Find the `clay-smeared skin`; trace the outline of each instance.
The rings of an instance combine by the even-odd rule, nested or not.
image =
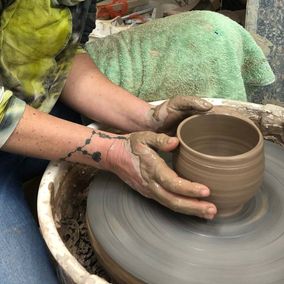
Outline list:
[[[83,145],[79,145],[76,149],[66,155],[62,160],[68,160],[72,155],[77,153],[88,156],[99,165],[101,160],[105,158],[108,167],[104,169],[111,171],[121,178],[126,183],[146,197],[153,199],[167,207],[175,211],[186,214],[199,216],[204,218],[211,219],[215,216],[217,210],[214,204],[204,201],[200,201],[196,198],[207,197],[210,193],[208,187],[178,177],[176,173],[166,165],[165,161],[157,154],[155,150],[159,150],[167,152],[174,150],[178,145],[179,142],[177,138],[168,136],[164,134],[158,134],[150,131],[133,133],[128,135],[112,136],[96,131],[92,131],[91,136],[86,138]],[[205,112],[211,109],[212,105],[204,100],[197,97],[187,97],[177,96],[150,110],[148,114],[148,119],[153,130],[166,132],[175,131],[175,126],[185,117],[197,112]],[[104,158],[99,151],[91,152],[87,150],[87,145],[93,143],[92,139],[96,136],[105,139],[114,139]]]
[[[152,108],[149,114],[155,126],[154,129],[159,132],[168,133],[173,133],[176,129],[177,125],[185,118],[191,115],[196,113],[209,111],[213,107],[212,104],[198,97],[190,96],[176,96],[155,107]]]
[[[138,132],[127,135],[113,136],[93,130],[90,137],[86,137],[85,141],[75,149],[66,155],[62,160],[69,160],[73,154],[81,154],[90,157],[98,166],[105,157],[107,167],[105,169],[111,171],[121,178],[126,183],[146,197],[153,199],[167,207],[175,211],[186,214],[199,216],[204,218],[211,219],[215,216],[217,210],[214,204],[204,201],[200,201],[196,198],[207,197],[210,193],[208,187],[181,178],[171,169],[167,165],[163,159],[159,157],[155,150],[159,150],[167,152],[172,151],[178,146],[179,142],[177,138],[148,131],[142,132]],[[169,133],[175,131],[177,124],[185,117],[195,113],[205,112],[211,109],[212,105],[208,102],[197,97],[186,97],[178,96],[168,100],[161,105],[151,108],[147,115],[152,129],[156,131]],[[93,139],[96,135],[104,139],[114,139],[104,158],[101,152],[97,151],[93,152],[88,150],[87,146],[94,143]]]
[[[153,199],[167,207],[175,211],[186,214],[199,216],[204,218],[211,219],[216,215],[216,207],[212,204],[205,201],[199,201],[196,197],[204,197],[209,195],[209,190],[206,186],[183,179],[177,176],[177,174],[167,166],[165,162],[154,150],[160,150],[166,152],[173,150],[178,144],[178,139],[164,134],[158,134],[147,131],[130,134],[128,139],[124,141],[117,141],[113,145],[113,150],[120,154],[116,158],[120,159],[119,168],[116,166],[112,171],[133,188],[146,197]],[[131,160],[133,172],[124,170],[132,168],[125,166]]]

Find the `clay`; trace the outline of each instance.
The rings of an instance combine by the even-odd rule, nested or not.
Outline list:
[[[247,201],[249,201],[259,188],[262,181],[264,166],[263,141],[262,135],[258,129],[250,120],[241,117],[213,113],[205,115],[198,115],[187,118],[180,124],[177,130],[177,135],[180,141],[180,145],[174,160],[174,168],[179,175],[190,180],[207,185],[210,189],[210,196],[205,199],[217,205],[218,216],[228,216],[237,213]]]
[[[151,108],[148,116],[150,117],[149,120],[153,122],[156,127],[154,127],[157,131],[165,133],[171,133],[175,132],[178,124],[186,117],[193,114],[200,112],[205,112],[210,110],[214,106],[210,102],[195,96],[177,96],[168,100],[157,106]]]
[[[61,185],[60,189],[56,196],[52,198],[53,210],[54,219],[60,236],[68,249],[76,258],[79,262],[89,273],[98,275],[110,282],[115,283],[99,262],[90,242],[85,218],[88,190],[88,186],[93,177],[99,172],[92,167],[70,164],[70,170],[62,172],[62,176],[57,177]],[[66,284],[66,280],[62,279],[61,282]],[[71,262],[67,258],[65,262]],[[59,274],[59,278],[63,275]]]
[[[134,188],[144,196],[155,200],[161,204],[173,210],[174,211],[190,215],[194,215],[212,220],[217,211],[215,205],[207,202],[197,200],[198,197],[208,196],[209,192],[208,188],[202,184],[180,178],[153,149],[159,150],[167,152],[175,148],[178,144],[177,138],[171,138],[164,134],[157,134],[147,131],[149,132],[140,132],[131,134],[129,138],[130,147],[129,151],[133,153],[133,164],[142,181],[142,186],[139,184],[135,186],[132,182],[127,181],[127,184]]]
[[[233,115],[240,115],[250,119],[254,122],[263,134],[264,139],[269,140],[280,145],[284,147],[284,108],[280,106],[268,104],[263,106],[264,105],[253,105],[253,107],[246,103],[230,101],[225,101],[220,105],[214,106],[211,112],[219,113],[223,113]]]
[[[63,241],[70,252],[74,255],[81,265],[83,265],[88,272],[92,274],[95,274],[103,278],[112,283],[114,283],[109,275],[98,260],[98,258],[94,251],[89,238],[87,226],[85,218],[87,197],[88,191],[86,187],[82,190],[78,189],[75,196],[69,200],[68,209],[60,221],[60,226],[58,230]],[[62,283],[66,283],[63,280]]]
[[[130,189],[116,177],[108,173],[99,173],[91,183],[87,206],[87,218],[89,223],[93,244],[95,249],[99,246],[104,252],[96,251],[103,259],[110,259],[110,262],[104,262],[106,269],[118,276],[119,283],[141,283],[161,284],[168,283],[183,284],[196,283],[209,284],[216,283],[225,284],[229,283],[234,284],[244,283],[261,284],[283,283],[284,275],[283,267],[284,237],[284,150],[279,146],[267,141],[265,148],[266,169],[261,189],[241,210],[238,214],[227,218],[220,218],[210,221],[175,213],[153,201],[144,198],[139,194]]]

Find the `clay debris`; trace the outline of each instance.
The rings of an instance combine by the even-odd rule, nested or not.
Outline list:
[[[114,283],[111,278],[108,274],[100,264],[90,242],[85,218],[87,198],[88,188],[86,188],[82,191],[80,191],[76,197],[72,199],[72,204],[69,206],[65,216],[60,220],[60,226],[58,229],[60,235],[62,239],[71,253],[89,273],[98,275],[103,278],[110,283]]]

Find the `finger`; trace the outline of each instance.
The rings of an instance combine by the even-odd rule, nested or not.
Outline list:
[[[165,134],[158,134],[153,132],[147,131],[145,132],[136,133],[136,135],[135,140],[141,143],[149,146],[152,148],[167,152],[174,150],[174,149],[178,146],[179,142],[178,138],[174,137],[171,137]]]
[[[173,98],[169,100],[168,108],[173,110],[174,111],[190,111],[194,110],[199,111],[209,111],[213,106],[212,104],[205,100],[198,97],[192,96],[178,96]]]
[[[213,219],[217,212],[217,209],[215,205],[206,201],[201,201],[197,199],[183,197],[166,191],[166,190],[156,183],[149,185],[155,200],[163,205],[176,212],[182,213],[184,214],[197,216],[203,218],[209,219]]]
[[[169,168],[165,161],[152,150],[148,148],[148,149],[144,151],[144,164],[147,160],[146,166],[147,170],[152,169],[149,173],[151,175],[151,179],[158,182],[159,184],[167,190],[177,194],[186,196],[195,197],[204,197],[209,195],[209,190],[207,186],[180,178],[173,170]],[[169,151],[173,150],[173,146],[175,148],[178,142],[177,138],[168,136],[164,134],[157,134],[150,132],[141,133],[143,139],[142,143],[154,148],[164,151]],[[145,155],[147,155],[148,159],[145,159]]]
[[[176,174],[173,170],[169,168],[165,161],[161,159],[157,164],[155,168],[154,176],[154,180],[158,182],[162,187],[171,192],[175,194],[184,196],[193,197],[206,197],[210,195],[210,191],[208,187],[202,184],[183,179]]]

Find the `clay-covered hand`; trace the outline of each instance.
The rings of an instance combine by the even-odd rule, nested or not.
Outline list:
[[[174,133],[178,124],[185,118],[193,114],[209,111],[213,107],[212,104],[201,98],[193,96],[177,96],[172,98],[157,106],[153,106],[147,115],[150,122],[151,120],[152,130],[160,132],[169,133]]]
[[[209,195],[209,189],[204,185],[183,179],[177,175],[155,151],[156,150],[167,152],[174,150],[178,145],[179,142],[177,138],[168,136],[164,134],[157,134],[149,131],[132,133],[125,140],[121,139],[114,142],[111,147],[108,154],[109,166],[110,170],[120,177],[121,179],[144,196],[155,200],[161,204],[177,212],[190,215],[194,215],[208,219],[212,219],[216,214],[217,210],[214,204],[197,199],[200,197],[205,197]]]

